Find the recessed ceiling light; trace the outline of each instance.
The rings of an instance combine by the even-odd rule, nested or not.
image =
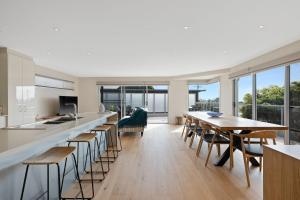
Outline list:
[[[51,55],[51,52],[49,51],[48,50],[47,55]]]
[[[87,53],[88,57],[89,56],[93,54],[90,52]]]
[[[266,26],[263,25],[260,25],[259,28],[262,29]]]
[[[225,51],[222,52],[225,54],[227,54],[229,52],[225,50]]]
[[[183,28],[186,30],[188,30],[192,28],[191,26],[184,26]]]
[[[53,27],[53,31],[57,32],[61,30],[57,27]]]

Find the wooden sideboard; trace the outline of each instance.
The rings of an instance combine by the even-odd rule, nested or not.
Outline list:
[[[300,200],[300,145],[265,145],[264,148],[264,156],[263,179],[263,194],[264,200]]]

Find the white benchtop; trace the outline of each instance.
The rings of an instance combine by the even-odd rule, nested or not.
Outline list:
[[[286,155],[298,160],[300,160],[300,145],[265,145],[266,148],[269,148]],[[300,174],[300,171],[299,172]]]
[[[14,129],[0,129],[0,170],[11,166],[19,163],[33,156],[41,153],[52,147],[65,142],[68,138],[73,137],[94,127],[101,124],[105,123],[108,117],[115,115],[117,113],[111,112],[106,113],[84,113],[80,114],[81,118],[76,121],[71,121],[60,124],[38,124],[28,127],[33,129]]]

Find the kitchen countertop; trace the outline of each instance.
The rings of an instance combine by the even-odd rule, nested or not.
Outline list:
[[[300,160],[300,145],[265,145],[266,148],[269,148],[286,155],[298,160]]]
[[[33,156],[41,153],[52,147],[65,142],[68,138],[73,137],[94,127],[101,124],[105,123],[108,117],[115,115],[117,113],[111,112],[105,113],[83,113],[78,115],[83,118],[81,118],[76,121],[70,121],[60,124],[44,124],[40,122],[32,125],[19,127],[21,129],[0,129],[0,170],[21,162]]]

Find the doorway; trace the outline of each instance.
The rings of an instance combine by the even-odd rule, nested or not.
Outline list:
[[[146,86],[138,85],[99,85],[100,97],[100,102],[104,104],[106,110],[114,111],[119,113],[119,118],[123,118],[125,116],[129,116],[133,112],[134,108],[139,107],[144,108],[148,113],[148,123],[157,123],[159,124],[164,123],[168,123],[168,85],[144,85]]]

